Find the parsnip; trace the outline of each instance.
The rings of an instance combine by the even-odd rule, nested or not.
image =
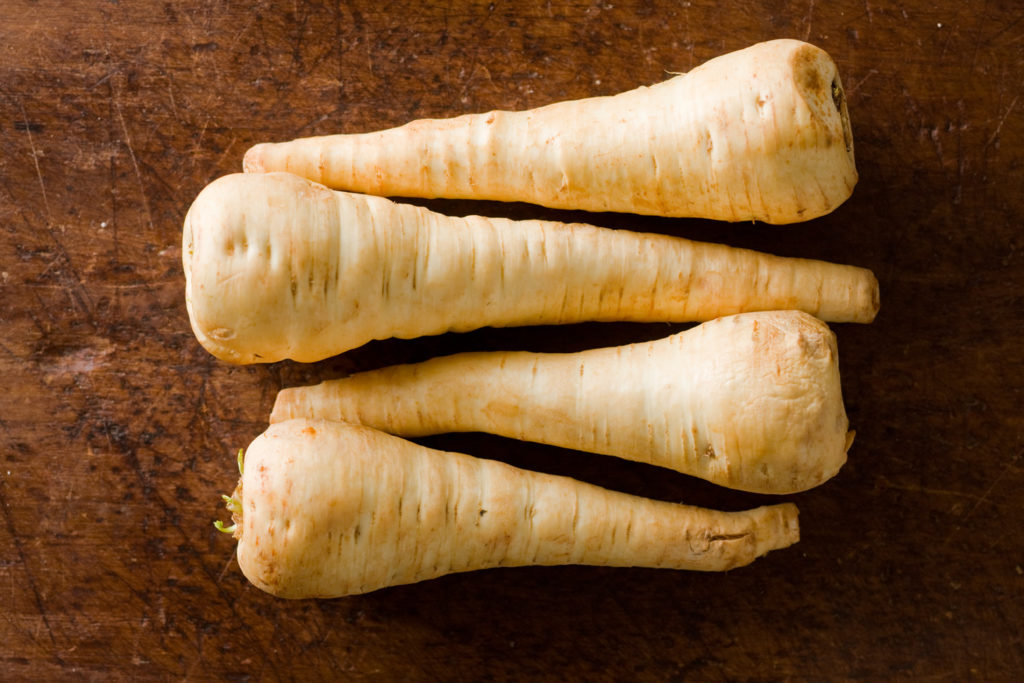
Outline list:
[[[713,59],[681,76],[614,96],[561,102],[528,111],[497,111],[438,120],[422,120],[379,132],[315,137],[251,147],[243,165],[248,172],[291,171],[335,188],[387,196],[446,197],[530,202],[554,208],[708,218],[729,221],[757,220],[780,224],[808,220],[832,211],[849,197],[857,180],[852,137],[844,93],[834,61],[820,48],[794,40],[773,40]]]
[[[750,310],[799,309],[831,321],[870,322],[878,309],[878,284],[870,270],[797,258],[785,258],[673,237],[545,221],[517,221],[481,217],[453,218],[378,197],[337,192],[288,173],[228,175],[213,182],[199,194],[184,220],[183,249],[187,307],[195,335],[211,353],[229,362],[316,361],[386,337],[408,338],[484,327],[600,321],[698,321]]]
[[[798,541],[797,509],[790,503],[737,512],[721,512],[627,495],[567,478],[522,470],[499,462],[434,450],[362,426],[300,419],[277,423],[255,439],[246,452],[243,476],[228,504],[234,512],[238,564],[246,577],[260,589],[285,598],[329,598],[361,593],[460,572],[503,566],[578,564],[720,571],[743,565],[773,549],[785,547]]]
[[[279,393],[271,416],[271,423],[298,417],[321,418],[359,423],[401,436],[414,437],[447,432],[477,431],[609,455],[671,468],[724,486],[761,493],[783,494],[809,489],[834,476],[845,462],[852,437],[842,399],[835,337],[825,324],[806,314],[792,311],[741,314],[712,321],[675,335],[650,342],[564,354],[513,352],[463,353],[416,364],[388,367],[306,387],[287,388]]]

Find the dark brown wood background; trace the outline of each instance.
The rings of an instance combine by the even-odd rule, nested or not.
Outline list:
[[[4,0],[0,18],[0,621],[0,679],[308,679],[319,677],[503,680],[537,677],[609,680],[862,679],[1007,680],[1024,671],[1024,394],[1024,9],[1019,2],[752,2],[629,0],[523,2],[169,2]],[[234,544],[211,526],[236,478],[234,453],[262,430],[277,388],[464,349],[515,348],[562,350],[654,338],[683,326],[607,325],[497,330],[409,341],[380,341],[321,364],[230,368],[204,353],[192,335],[184,309],[179,227],[190,202],[206,183],[239,167],[249,144],[310,134],[377,129],[420,117],[531,106],[651,84],[724,52],[777,36],[808,39],[834,55],[847,88],[861,180],[851,200],[823,220],[783,227],[554,212],[517,204],[429,202],[438,211],[589,220],[603,226],[648,230],[871,267],[882,281],[882,311],[871,326],[837,325],[847,407],[858,436],[847,467],[832,482],[790,499],[802,508],[802,542],[737,571],[716,575],[581,567],[492,570],[333,601],[284,602],[248,586],[232,558]],[[656,497],[732,509],[763,503],[767,498],[730,492],[654,468],[475,434],[424,439],[429,443]]]

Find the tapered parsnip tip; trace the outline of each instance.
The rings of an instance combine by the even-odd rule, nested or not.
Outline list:
[[[751,528],[745,532],[721,538],[728,542],[746,544],[748,554],[741,557],[737,556],[734,564],[726,569],[733,569],[751,564],[757,559],[773,551],[784,549],[796,544],[800,539],[799,514],[797,506],[792,503],[780,503],[760,507],[748,511]]]
[[[315,183],[323,183],[324,161],[319,150],[319,138],[308,138],[285,143],[264,142],[255,144],[247,150],[243,158],[243,170],[245,174],[271,174],[277,172],[292,174],[305,178]],[[290,151],[295,148],[306,149],[305,153],[299,156]]]
[[[854,286],[856,289],[853,295],[857,303],[850,307],[851,316],[847,321],[836,315],[834,322],[872,323],[880,310],[880,286],[877,277],[868,269],[860,269],[861,276]]]
[[[867,324],[873,322],[880,310],[880,287],[878,279],[870,269],[853,266],[847,266],[848,277],[832,281],[836,288],[822,299],[821,306],[811,311],[822,320],[840,323],[858,323]]]
[[[848,308],[847,318],[842,313],[832,314],[822,316],[834,322],[850,322],[867,324],[873,322],[880,309],[880,286],[877,278],[872,271],[865,269],[858,269],[860,273],[860,278],[854,281],[852,301]]]
[[[880,309],[880,288],[879,283],[875,275],[869,271],[869,286],[871,303],[870,318],[865,322],[872,322],[875,318]]]
[[[797,506],[792,503],[785,503],[772,506],[779,522],[776,527],[779,531],[779,536],[775,539],[776,545],[767,548],[772,539],[766,537],[765,546],[758,556],[765,554],[771,550],[784,548],[795,544],[800,541],[799,512]]]
[[[292,387],[280,390],[277,395],[268,422],[273,424],[303,415],[304,398],[317,390],[313,387]]]
[[[245,154],[243,160],[243,171],[246,173],[263,173],[267,171],[264,162],[264,153],[271,143],[258,143],[249,149]]]
[[[792,503],[779,503],[750,510],[752,529],[741,536],[745,538],[736,542],[749,543],[749,555],[735,563],[732,568],[748,565],[757,559],[773,551],[784,549],[796,544],[800,539],[799,514],[797,506]]]

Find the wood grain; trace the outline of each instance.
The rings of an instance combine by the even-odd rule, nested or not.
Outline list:
[[[0,403],[0,679],[92,679],[497,679],[691,680],[888,678],[1009,680],[1024,669],[1024,459],[1024,101],[1024,15],[1018,3],[907,2],[892,6],[861,1],[736,3],[632,0],[617,2],[352,2],[41,2],[7,0],[0,19],[0,373],[6,384]],[[723,52],[776,36],[809,39],[834,55],[847,89],[861,180],[851,200],[820,221],[783,227],[556,212],[518,204],[429,201],[439,211],[586,220],[870,267],[882,282],[882,310],[875,324],[837,326],[846,402],[857,437],[849,463],[834,481],[791,499],[801,507],[802,542],[741,570],[718,575],[573,567],[484,571],[332,602],[281,602],[248,587],[232,558],[232,543],[210,525],[235,477],[234,453],[261,431],[279,387],[467,349],[564,350],[653,338],[679,328],[665,325],[603,325],[495,330],[417,340],[378,342],[314,366],[227,367],[206,355],[192,336],[184,309],[180,222],[197,191],[217,176],[237,170],[249,144],[310,134],[377,129],[420,117],[529,106],[651,84]],[[478,435],[451,435],[422,441],[647,495],[733,509],[765,501],[639,465]]]

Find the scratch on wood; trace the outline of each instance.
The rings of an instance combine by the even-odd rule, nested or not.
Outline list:
[[[95,289],[116,292],[138,290],[152,291],[156,288],[172,288],[177,289],[180,285],[176,273],[162,276],[162,279],[143,282],[100,282],[95,284]],[[30,281],[18,283],[18,286],[27,290],[62,290],[67,288],[62,284],[57,284],[50,282],[40,282]],[[169,248],[166,253],[176,253]],[[47,266],[47,272],[53,267]],[[37,299],[42,306],[42,300]],[[161,252],[161,256],[166,255]]]
[[[807,28],[803,39],[807,42],[810,38],[812,26],[813,13],[815,5],[815,0],[810,0],[806,14],[804,18]]]
[[[195,656],[185,672],[184,679],[189,680],[193,679],[194,677],[195,668],[203,664],[203,630],[197,630],[196,637]]]
[[[131,661],[132,665],[139,666],[150,663],[150,662],[139,655],[139,645],[142,635],[145,631],[149,621],[147,617],[142,617],[140,621],[139,626],[136,630],[136,636],[133,642]]]
[[[219,156],[214,165],[216,167],[220,167],[221,164],[231,151],[234,145],[237,141],[237,136],[233,136],[226,146],[223,153]]]
[[[108,81],[116,73],[116,70],[111,70],[104,75],[96,81],[85,89],[92,90],[98,87]]]
[[[1006,111],[999,120],[995,129],[987,141],[984,148],[986,150],[992,146],[998,139],[1004,124],[1009,116],[1015,108],[1019,99],[1019,95],[1016,95],[1009,105]]]
[[[867,80],[879,72],[877,69],[871,69],[865,76],[849,87],[845,88],[845,91],[847,96],[851,95],[857,91]]]
[[[232,553],[217,578],[215,583],[219,584],[221,583],[235,559],[235,555]]]
[[[57,247],[62,264],[69,274],[72,281],[64,285],[72,299],[81,309],[89,321],[93,323],[92,314],[92,305],[84,288],[81,278],[73,266],[70,256],[54,230],[54,222],[52,212],[47,193],[45,180],[39,162],[39,152],[35,143],[27,113],[21,100],[16,100],[22,116],[23,126],[26,133],[46,216],[46,230],[52,240]]]
[[[119,100],[119,96],[116,90],[112,88],[113,98],[113,102],[124,138],[139,186],[143,206],[147,216],[147,221],[151,230],[154,227],[151,210],[145,188],[145,184],[142,175],[138,160],[133,147],[130,136]],[[116,231],[114,235],[116,242]]]
[[[977,45],[991,45],[992,41],[1002,36],[1009,31],[1015,28],[1024,18],[1024,14],[1019,15],[1014,20],[1003,25],[992,35],[976,41]],[[1019,35],[1007,42],[1015,42],[1022,37]]]
[[[976,500],[975,504],[971,507],[958,524],[957,523],[944,540],[941,546],[944,549],[949,543],[962,529],[965,524],[976,512],[983,502],[987,502],[990,495],[995,488],[1001,481],[1007,472],[1015,468],[1016,464],[1024,454],[1024,450],[1013,457],[1002,469],[999,475],[993,479],[992,483],[988,487]]]
[[[950,489],[946,489],[917,485],[896,484],[883,476],[878,478],[878,484],[880,488],[899,491],[905,491],[915,493],[919,493],[936,496],[945,496],[966,498],[979,504],[985,496],[967,492]]]
[[[48,225],[52,227],[53,223],[51,210],[47,195],[45,183],[38,160],[39,156],[32,133],[32,129],[22,102],[18,99],[18,105],[21,111],[25,131],[28,137],[29,146],[39,184]]]
[[[195,145],[195,149],[197,150],[201,149],[201,147],[210,119],[209,115],[207,115],[204,120],[203,124],[199,132]]]
[[[51,644],[54,658],[62,667],[64,663],[57,651],[57,644],[37,582],[26,558],[21,538],[17,532],[5,494],[5,482],[0,479],[0,511],[3,515],[5,524],[12,539],[19,563],[23,570],[35,603],[36,609],[47,632],[48,638]]]

